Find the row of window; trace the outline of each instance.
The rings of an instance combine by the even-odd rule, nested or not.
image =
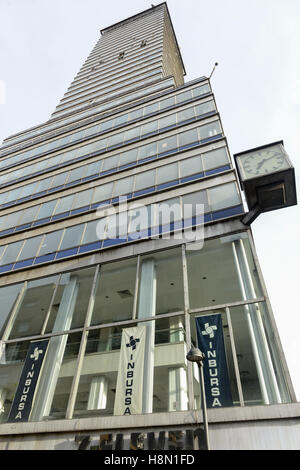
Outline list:
[[[115,74],[115,70],[123,69],[129,63],[131,64],[137,57],[139,64],[144,63],[148,60],[148,58],[153,52],[157,53],[158,50],[161,56],[162,50],[161,44],[163,40],[158,37],[154,39],[145,52],[145,50],[138,53],[132,54],[128,57],[126,57],[126,64],[121,65],[115,60],[117,54],[120,50],[120,45],[114,45],[114,49],[111,53],[101,50],[101,55],[99,54],[94,59],[88,59],[89,63],[86,62],[72,83],[65,95],[70,94],[82,86],[84,81],[97,77],[98,80],[102,79],[106,79],[108,75]],[[119,51],[116,53],[116,49]],[[122,42],[122,47],[124,46]]]
[[[232,215],[236,213],[242,213],[241,200],[235,183],[229,183],[182,196],[168,199],[157,204],[151,204],[141,207],[129,208],[125,223],[124,219],[124,212],[120,214],[121,220],[116,220],[116,215],[111,215],[67,228],[1,246],[0,272],[7,272],[13,269],[18,269],[42,263],[56,260],[107,247],[112,245],[134,241],[161,233],[168,233],[177,228],[182,228],[184,220],[184,227],[192,226],[199,223],[198,216],[202,207],[197,206],[203,204],[206,217],[205,222]],[[236,209],[233,213],[232,208]]]
[[[136,83],[127,87],[122,88],[122,89],[115,92],[104,95],[99,98],[97,97],[79,105],[73,106],[70,107],[61,111],[58,111],[52,114],[52,117],[55,118],[65,115],[68,113],[72,113],[76,112],[77,113],[79,109],[95,104],[102,100],[103,101],[111,100],[111,99],[120,95],[126,94],[130,92],[130,91],[134,91],[137,87]],[[159,75],[154,75],[151,77],[143,80],[141,86],[145,86],[158,80],[163,78],[161,73],[157,74]]]
[[[130,53],[133,49],[137,52],[139,51],[141,42],[139,41],[132,41],[132,37],[128,37],[127,33],[121,36],[119,40],[113,39],[112,38],[105,44],[104,36],[100,40],[98,46],[96,46],[97,50],[92,50],[92,51],[80,69],[77,75],[78,76],[89,70],[94,66],[98,65],[100,60],[104,60],[106,65],[102,68],[104,69],[108,68],[106,64],[109,63],[109,67],[111,67],[111,63],[116,61],[118,59],[119,53],[125,52]],[[141,31],[135,31],[136,38],[140,37],[140,39],[144,38],[146,33],[148,39],[148,45],[152,45],[162,41],[163,37],[162,25],[158,24]]]
[[[99,87],[91,93],[83,93],[84,96],[80,98],[72,98],[61,103],[56,109],[63,110],[61,109],[67,110],[73,108],[73,106],[82,103],[87,102],[97,97],[97,99],[102,99],[109,93],[111,96],[111,92],[118,89],[118,94],[122,89],[122,92],[128,89],[128,85],[133,83],[137,86],[143,84],[145,80],[149,77],[155,76],[160,77],[162,67],[160,66],[155,68],[147,71],[143,73],[137,74],[130,78],[129,77],[123,81],[117,80],[116,85],[108,85]]]
[[[166,156],[222,137],[222,133],[221,126],[219,121],[215,121],[169,137],[164,138],[148,144],[140,146],[82,166],[73,169],[11,190],[6,192],[0,193],[0,205],[2,208],[34,198],[84,182],[93,179],[126,169],[158,158],[162,158]]]
[[[145,51],[139,52],[138,53],[135,51],[131,53],[124,64],[124,69],[127,64],[127,71],[131,64],[134,60],[138,59],[138,64],[140,65],[144,62],[148,60],[149,56],[154,52],[156,53],[160,52],[160,56],[162,55],[162,51],[161,40],[159,40],[152,44],[152,46]],[[101,74],[105,79],[109,77],[112,71],[114,74],[116,67],[117,69],[119,63],[118,59],[117,62],[113,59],[105,72]],[[83,76],[89,74],[89,72],[94,71],[95,67],[91,69],[90,66],[87,71],[83,73],[80,78],[83,78],[85,83],[88,84],[89,80],[88,76],[85,77]],[[60,103],[56,108],[57,110],[60,106]],[[104,71],[101,66],[101,71]],[[77,76],[79,77],[79,73]]]
[[[135,197],[194,180],[230,169],[228,154],[225,147],[198,155],[198,150],[190,152],[196,155],[174,163],[169,164],[131,176],[101,185],[73,194],[11,213],[7,215],[0,217],[0,236],[4,236],[15,231],[26,229],[39,225],[92,210],[101,202],[111,203],[119,196],[126,194],[127,198]]]
[[[118,63],[114,65],[110,65],[105,68],[101,66],[101,71],[90,71],[86,73],[84,78],[74,80],[68,90],[73,91],[81,88],[86,86],[93,81],[98,81],[104,79],[108,77],[113,77],[118,74],[124,70],[128,72],[128,67],[133,68],[141,64],[141,60],[140,56],[131,58],[133,59],[126,60],[126,63]],[[148,51],[143,53],[143,58],[142,62],[147,63],[149,59],[161,57],[162,52],[162,48],[160,47],[155,50]]]
[[[209,93],[209,89],[208,85],[203,85],[190,90],[186,91],[177,95],[170,97],[117,116],[105,121],[100,122],[95,125],[77,131],[42,145],[35,147],[6,159],[0,160],[0,168],[3,169],[32,159],[53,151],[57,148],[75,143],[79,140],[90,137],[99,133],[112,131],[121,126],[127,125],[140,119],[150,116],[155,113],[166,110],[174,106],[191,100]],[[191,108],[195,111],[190,113],[192,118],[214,110],[216,108],[211,100],[209,103],[205,103],[197,108]],[[174,118],[166,117],[165,121],[161,120],[159,125],[157,126],[157,130],[165,127],[164,122],[170,120],[170,124],[176,123],[182,121],[181,115],[177,113]],[[23,172],[30,174],[35,171],[39,171],[31,167],[19,169],[19,173],[15,171],[14,174],[17,178],[24,174]],[[0,176],[0,184],[5,182],[5,177],[9,177],[10,173]],[[73,151],[71,159],[75,158],[76,149]],[[182,112],[187,114],[187,111]]]
[[[143,64],[140,64],[140,60],[139,62],[133,61],[131,71],[128,70],[128,65],[116,68],[108,77],[105,73],[104,77],[100,76],[88,76],[84,83],[77,86],[70,91],[67,92],[64,96],[67,98],[75,95],[86,91],[92,88],[97,86],[101,83],[108,83],[117,80],[120,76],[120,79],[125,77],[129,74],[133,75],[132,74],[138,67],[143,68],[148,67],[160,61],[161,59],[161,52],[157,52],[150,55],[147,59],[143,61]]]
[[[135,77],[149,70],[153,70],[158,67],[161,62],[161,59],[156,59],[149,62],[150,63],[142,64],[137,70],[136,68],[131,72],[126,71],[122,74],[118,74],[118,75],[114,80],[111,76],[105,80],[102,80],[99,82],[100,84],[91,85],[90,81],[84,89],[74,93],[62,99],[60,103],[66,103],[78,98],[84,95],[86,95],[93,91],[97,92],[102,89],[108,88],[113,89],[110,87],[116,85],[114,84],[119,84],[125,81],[128,83],[126,79]]]
[[[21,135],[18,134],[14,136],[7,138],[1,147],[6,147],[0,151],[0,155],[7,151],[8,146],[14,145],[23,140],[35,137],[42,133],[48,132],[56,128],[69,123],[85,117],[96,112],[102,112],[102,105],[92,110],[83,112],[79,115],[73,116],[57,121],[53,122],[53,123],[29,130],[28,132],[24,131]],[[147,93],[151,93],[152,88],[154,88],[154,90],[162,88],[162,84],[157,84],[152,87],[151,86]],[[115,100],[116,104],[108,103],[105,105],[111,107],[119,105],[118,100]],[[156,57],[156,54],[151,57]],[[164,81],[170,81],[170,79]]]

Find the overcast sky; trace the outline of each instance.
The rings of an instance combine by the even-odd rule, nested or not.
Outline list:
[[[220,62],[211,81],[231,154],[283,139],[285,147],[295,167],[298,189],[300,169],[300,27],[300,0],[191,0],[168,0],[168,5],[187,73],[185,82],[210,73],[215,61]],[[151,2],[143,0],[22,0],[0,0],[0,143],[7,136],[47,120],[98,39],[100,29],[151,7]],[[261,215],[252,225],[257,250],[279,332],[298,399],[300,401],[300,320],[299,297],[300,277],[298,272],[300,259],[300,206],[296,206]],[[155,4],[161,3],[151,0]]]

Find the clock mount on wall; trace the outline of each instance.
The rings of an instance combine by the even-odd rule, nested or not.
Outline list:
[[[246,224],[250,224],[260,213],[285,207],[297,204],[294,168],[284,148],[283,140],[273,143],[252,149],[235,154],[234,157],[240,182],[246,198],[249,210],[249,213],[244,216],[243,221]]]

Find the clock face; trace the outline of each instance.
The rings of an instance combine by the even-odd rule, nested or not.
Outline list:
[[[264,149],[245,155],[243,159],[241,159],[241,166],[244,174],[244,178],[251,178],[275,172],[288,167],[286,159],[284,153],[278,148]]]

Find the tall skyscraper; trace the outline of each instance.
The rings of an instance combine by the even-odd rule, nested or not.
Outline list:
[[[276,445],[272,427],[285,434],[286,444],[292,446],[293,424],[299,411],[256,254],[250,227],[240,220],[245,212],[236,175],[209,80],[204,76],[184,84],[185,69],[166,3],[162,3],[102,30],[100,38],[47,122],[7,138],[0,149],[0,252],[1,346],[0,377],[0,448],[38,448],[52,449],[97,448],[127,449],[204,448],[199,370],[185,358],[191,346],[197,346],[205,353],[204,374],[211,444],[213,448],[259,448],[267,427],[270,440],[266,448]]]

